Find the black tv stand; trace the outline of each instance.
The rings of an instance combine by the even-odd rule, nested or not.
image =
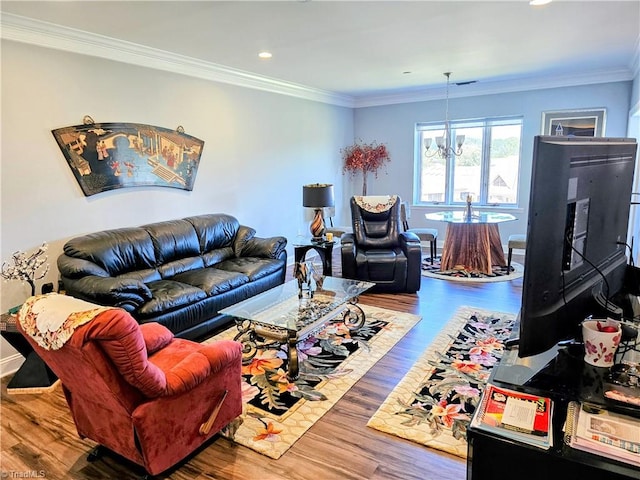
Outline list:
[[[528,380],[521,385],[500,382],[494,374],[489,381],[505,387],[550,397],[554,400],[553,424],[553,446],[549,451],[470,427],[467,432],[468,442],[467,471],[467,480],[482,480],[492,478],[516,478],[520,480],[538,480],[542,478],[569,480],[627,480],[640,478],[640,469],[632,465],[571,448],[564,443],[563,430],[568,403],[573,400],[600,404],[604,404],[602,393],[602,378],[609,369],[590,366],[584,362],[582,352],[578,353],[576,348],[558,348],[555,357]]]

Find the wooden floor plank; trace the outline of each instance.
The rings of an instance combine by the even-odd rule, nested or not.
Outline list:
[[[464,480],[466,473],[465,460],[368,428],[366,423],[386,397],[409,369],[459,306],[466,305],[497,311],[516,312],[519,308],[523,279],[494,283],[470,284],[423,277],[421,289],[416,295],[400,294],[363,294],[360,299],[363,304],[421,315],[422,319],[401,341],[346,393],[342,399],[277,461],[218,437],[177,468],[159,477],[180,480],[192,479],[266,480],[287,478],[291,480],[376,479],[416,479]],[[61,391],[37,395],[8,395],[5,388],[9,378],[3,378],[0,413],[2,430],[0,470],[19,474],[42,470],[48,479],[90,480],[115,478],[124,480],[139,478],[141,472],[119,459],[109,457],[90,463],[85,459],[95,443],[79,439]],[[339,249],[334,249],[334,274],[339,275]]]

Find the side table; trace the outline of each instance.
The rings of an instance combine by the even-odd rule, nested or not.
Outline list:
[[[312,242],[302,244],[294,244],[294,254],[295,262],[300,262],[304,261],[306,254],[309,250],[315,250],[320,257],[323,267],[323,276],[332,276],[332,255],[333,247],[335,242],[329,242],[325,241],[316,243]]]
[[[28,342],[18,330],[16,324],[16,317],[7,313],[2,313],[0,320],[0,335],[26,359],[15,373],[7,385],[7,393],[12,394],[34,394],[46,392],[54,389],[58,380],[57,376],[53,372],[37,354],[33,350],[31,346]]]

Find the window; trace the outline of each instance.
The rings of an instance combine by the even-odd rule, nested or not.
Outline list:
[[[453,146],[457,137],[464,135],[464,142],[461,155],[450,155],[450,159],[442,159],[437,152],[435,138],[443,136],[444,124],[422,123],[416,124],[416,203],[441,203],[453,205],[465,203],[468,195],[472,197],[474,203],[484,205],[496,205],[516,206],[518,199],[518,183],[520,164],[522,118],[503,118],[471,121],[450,122]],[[427,151],[424,140],[430,141],[431,146]]]

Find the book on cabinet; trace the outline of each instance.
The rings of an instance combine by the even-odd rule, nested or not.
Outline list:
[[[553,402],[550,398],[500,387],[490,383],[485,388],[480,404],[474,413],[471,423],[471,426],[508,438],[526,443],[539,448],[548,449],[553,446],[553,428],[552,424]]]
[[[617,414],[601,408],[593,407],[577,402],[570,402],[567,411],[567,417],[564,428],[564,439],[566,444],[574,448],[610,458],[640,467],[640,420],[628,416]]]

